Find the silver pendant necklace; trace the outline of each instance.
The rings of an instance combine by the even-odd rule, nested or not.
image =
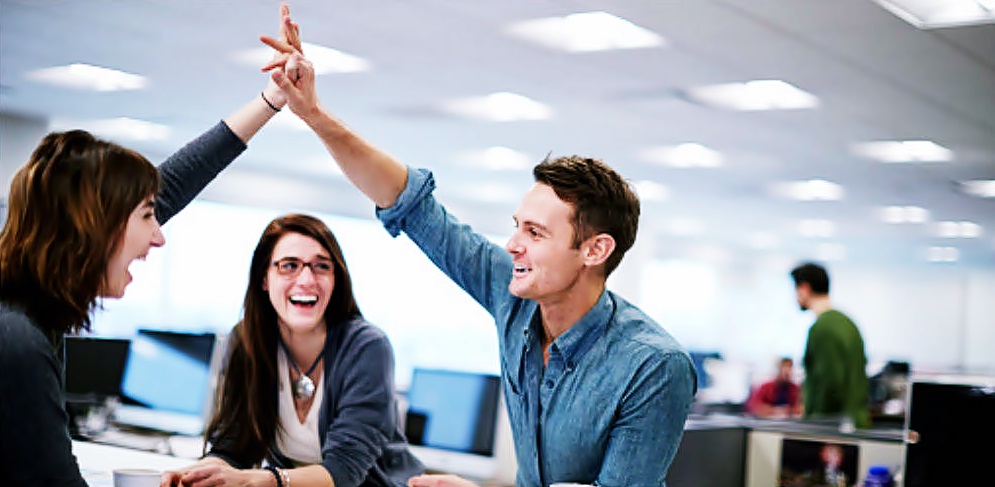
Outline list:
[[[289,362],[299,377],[293,381],[292,388],[292,393],[295,398],[301,400],[308,400],[313,397],[316,388],[313,380],[309,377],[317,367],[323,356],[323,352],[319,354],[306,373],[302,373],[292,355],[281,338],[280,343],[284,350]]]

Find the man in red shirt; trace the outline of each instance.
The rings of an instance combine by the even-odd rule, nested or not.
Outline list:
[[[782,358],[779,363],[779,368],[777,377],[754,389],[746,405],[747,412],[755,416],[763,418],[779,418],[800,417],[802,412],[800,386],[793,381],[793,360],[789,358]]]

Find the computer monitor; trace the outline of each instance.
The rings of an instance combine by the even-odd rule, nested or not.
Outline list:
[[[405,432],[413,451],[430,470],[452,473],[479,480],[491,479],[494,475],[496,466],[495,451],[500,405],[500,376],[494,375],[446,370],[415,368],[406,396],[408,408],[406,417]]]
[[[115,338],[65,336],[65,390],[67,402],[91,402],[100,401],[107,397],[121,396],[121,382],[129,352],[130,340]]]
[[[192,435],[198,435],[202,433],[212,406],[213,377],[217,368],[215,362],[216,335],[212,333],[190,333],[140,329],[132,342],[121,385],[122,403],[115,412],[115,419],[118,423],[161,431]]]
[[[991,485],[992,478],[986,469],[992,458],[991,442],[995,434],[995,377],[944,376],[913,380],[910,387],[906,421],[910,442],[905,446],[904,465],[904,485],[908,487],[920,487],[942,485]]]

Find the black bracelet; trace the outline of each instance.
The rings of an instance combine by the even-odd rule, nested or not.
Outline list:
[[[279,108],[274,105],[265,97],[264,92],[261,92],[260,95],[262,99],[272,110],[276,112],[280,112],[282,108]],[[279,486],[277,487],[281,487],[283,486]]]
[[[272,473],[276,480],[277,487],[283,487],[283,480],[277,467],[271,465],[267,465],[269,466],[263,467],[267,470]]]

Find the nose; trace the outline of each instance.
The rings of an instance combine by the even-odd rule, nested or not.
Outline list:
[[[156,223],[155,229],[152,237],[151,244],[152,247],[161,247],[165,245],[165,238],[158,223]]]
[[[303,265],[301,270],[299,274],[296,279],[298,283],[304,283],[306,284],[315,282],[316,279],[311,266],[309,265]]]
[[[505,246],[506,251],[514,255],[522,253],[522,247],[518,240],[518,236],[517,232],[511,236]]]

